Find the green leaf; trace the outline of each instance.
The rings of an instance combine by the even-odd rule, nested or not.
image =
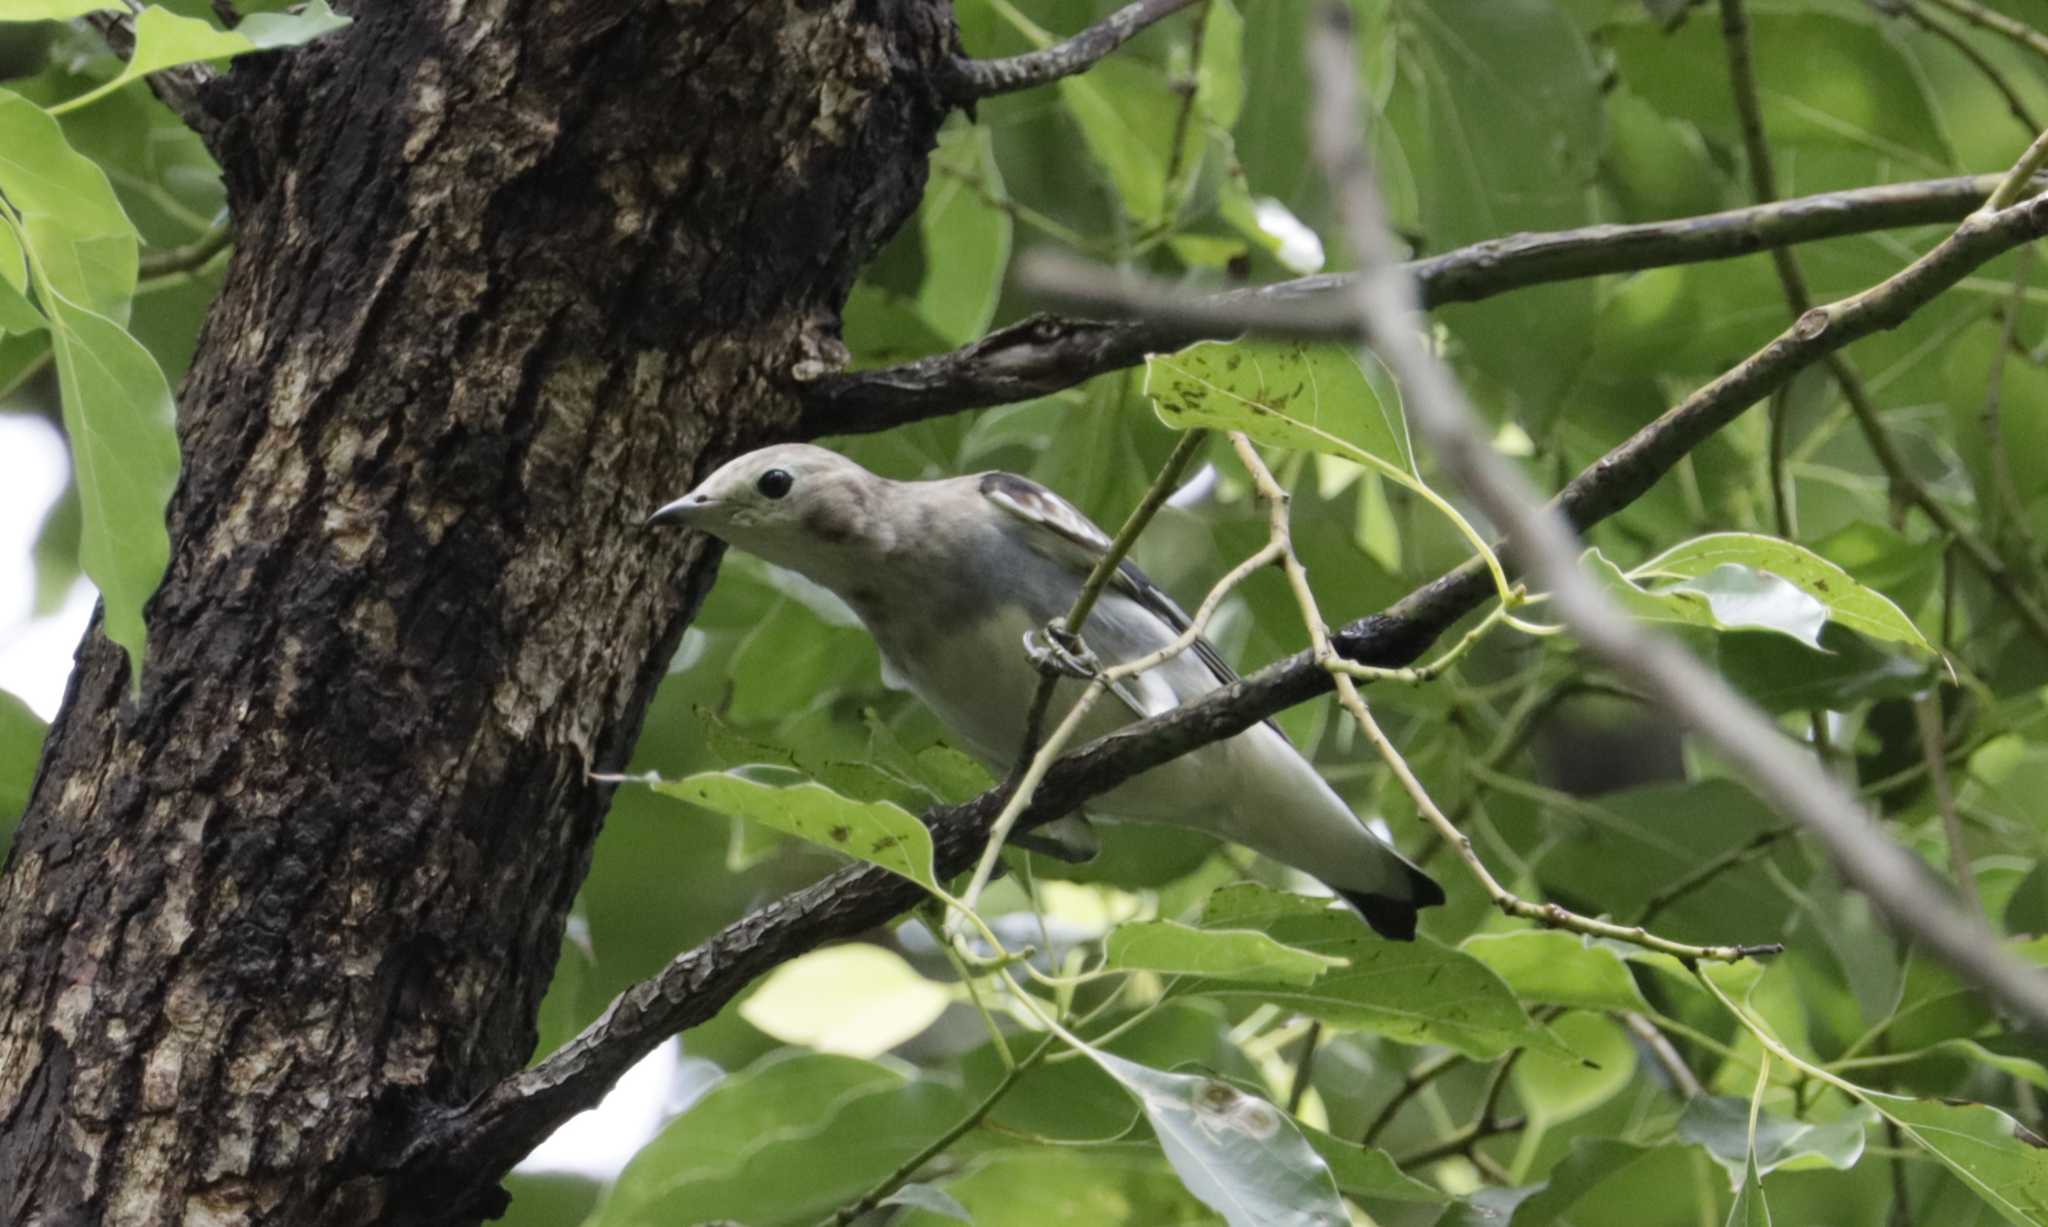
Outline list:
[[[1846,525],[1814,544],[1815,552],[1844,569],[1861,584],[1881,592],[1902,608],[1920,608],[1938,580],[1944,545],[1939,539],[1913,540],[1889,526],[1871,520],[1859,520]]]
[[[1727,1227],[1771,1227],[1772,1220],[1761,1184],[1761,1178],[1753,1158],[1746,1163],[1727,1221]]]
[[[26,807],[48,727],[20,698],[0,689],[0,849],[4,849],[8,838]]]
[[[2004,1113],[1982,1104],[1954,1104],[1859,1090],[1859,1096],[1897,1125],[2010,1222],[2027,1227],[2048,1223],[2048,1144]]]
[[[1246,84],[1243,66],[1245,22],[1231,0],[1209,0],[1201,19],[1206,23],[1202,37],[1201,54],[1196,73],[1195,106],[1207,121],[1225,132],[1234,127],[1243,109],[1246,96]]]
[[[792,1045],[861,1057],[877,1057],[920,1034],[944,1012],[954,996],[949,990],[918,975],[900,955],[869,943],[848,943],[810,952],[780,965],[760,981],[738,1008],[742,1017],[768,1035]]]
[[[128,652],[132,677],[139,677],[146,641],[142,608],[162,578],[170,549],[163,516],[179,470],[171,390],[154,357],[122,327],[135,284],[138,239],[101,169],[71,149],[54,119],[16,94],[0,89],[0,196],[14,212],[3,224],[21,254],[50,339],[83,514],[79,559],[105,599],[105,633]]]
[[[1544,889],[1555,896],[1594,900],[1608,915],[1634,917],[1666,886],[1681,880],[1704,863],[1751,843],[1761,832],[1779,827],[1782,821],[1749,790],[1722,778],[1627,790],[1581,800],[1567,807],[1543,807],[1530,818],[1547,844],[1536,869]],[[1681,941],[1751,943],[1783,939],[1789,900],[1767,875],[1751,866],[1723,873],[1660,910],[1653,927],[1658,933]],[[1795,886],[1805,878],[1794,859],[1781,855],[1775,862]]]
[[[955,1122],[966,1108],[957,1092],[931,1081],[910,1078],[887,1066],[837,1055],[799,1053],[773,1057],[721,1082],[632,1157],[587,1227],[656,1227],[721,1219],[742,1219],[755,1227],[810,1221],[861,1194]]]
[[[1208,1217],[1153,1147],[1095,1146],[1081,1148],[1007,1147],[969,1161],[966,1172],[947,1181],[946,1188],[972,1215],[976,1227],[1044,1227],[1048,1224],[1086,1224],[1092,1227],[1154,1227],[1201,1222]],[[947,1213],[916,1209],[900,1220],[899,1227],[950,1227],[956,1221]]]
[[[1056,85],[1060,101],[1081,134],[1085,148],[1107,176],[1129,217],[1144,228],[1160,224],[1168,219],[1167,173],[1174,133],[1179,122],[1180,101],[1157,70],[1121,57],[1096,62],[1086,74],[1063,77]],[[1188,141],[1200,138],[1190,125]]]
[[[1125,1137],[1136,1127],[1143,1137],[1139,1108],[1112,1075],[1090,1061],[1076,1059],[1041,1064],[1028,1072],[991,1111],[989,1120],[1001,1130],[1063,1141],[1098,1142]],[[1099,1021],[1104,1033],[1114,1036],[1101,1047],[1117,1055],[1154,1068],[1199,1069],[1234,1079],[1256,1078],[1257,1071],[1230,1038],[1228,1024],[1210,1002],[1170,1001],[1141,1013],[1112,1014]],[[975,1050],[963,1063],[964,1092],[972,1099],[989,1093],[1003,1078],[1008,1068],[991,1043]],[[1008,1045],[1012,1058],[1027,1050],[1021,1041]]]
[[[1574,1010],[1549,1023],[1550,1029],[1575,1055],[1567,1059],[1546,1051],[1528,1051],[1511,1072],[1516,1093],[1531,1117],[1545,1127],[1583,1115],[1611,1099],[1629,1085],[1637,1070],[1635,1043],[1621,1027],[1602,1013]]]
[[[1930,658],[1939,653],[1899,607],[1881,593],[1857,581],[1849,572],[1813,551],[1781,539],[1758,534],[1729,532],[1704,535],[1675,546],[1630,572],[1632,577],[1657,576],[1702,579],[1732,566],[1767,573],[1791,584],[1825,608],[1827,618],[1870,638],[1898,644]]]
[[[1339,1189],[1345,1197],[1357,1201],[1373,1199],[1441,1205],[1450,1201],[1448,1196],[1433,1186],[1404,1174],[1390,1156],[1377,1148],[1359,1145],[1297,1121],[1297,1125],[1308,1142],[1329,1165]]]
[[[1612,949],[1566,931],[1533,929],[1505,933],[1476,934],[1462,941],[1459,948],[1486,964],[1526,1003],[1542,1003],[1594,1009],[1647,1011],[1648,1007],[1624,961]]]
[[[252,13],[232,31],[220,30],[202,19],[179,15],[159,5],[148,6],[134,20],[134,48],[119,74],[87,93],[61,104],[55,111],[69,111],[88,104],[152,72],[193,62],[226,59],[256,51],[296,46],[349,25],[351,20],[332,11],[326,0],[312,0],[296,13]]]
[[[18,217],[19,228],[4,241],[7,267],[18,270],[24,280],[10,283],[27,290],[29,272],[36,268],[67,300],[83,308],[125,323],[136,282],[139,238],[101,168],[72,148],[55,118],[12,91],[0,90],[0,196]],[[41,314],[52,315],[51,304],[44,302]]]
[[[1882,650],[1871,641],[1830,624],[1820,635],[1821,653],[1776,634],[1729,634],[1717,638],[1714,657],[1726,679],[1747,697],[1772,712],[1822,709],[1844,711],[1884,698],[1906,698],[1923,692],[1935,682],[1930,663],[1899,653]]]
[[[871,766],[940,804],[959,804],[975,798],[993,787],[995,782],[978,759],[943,744],[934,744],[912,753],[872,708],[863,710],[862,719],[869,732],[868,761]]]
[[[283,12],[249,13],[243,17],[233,32],[246,38],[257,50],[279,49],[300,45],[348,26],[353,19],[334,12],[325,0],[312,0]]]
[[[1334,1026],[1364,1029],[1409,1043],[1441,1043],[1479,1059],[1489,1059],[1517,1047],[1533,1044],[1567,1056],[1571,1054],[1530,1021],[1508,987],[1481,961],[1423,936],[1408,944],[1380,940],[1351,912],[1327,906],[1324,901],[1287,894],[1256,885],[1238,885],[1214,892],[1204,912],[1204,927],[1260,929],[1289,946],[1348,961],[1344,967],[1327,971],[1309,987],[1269,981],[1201,980],[1183,983],[1180,991],[1218,997],[1240,996],[1299,1012]]]
[[[1585,35],[1555,3],[1526,0],[1396,0],[1390,7],[1398,33],[1394,77],[1383,115],[1359,115],[1360,130],[1383,129],[1376,161],[1413,181],[1413,213],[1395,220],[1422,232],[1430,252],[1524,231],[1560,229],[1600,221],[1590,190],[1606,145],[1601,98],[1608,74]],[[1511,391],[1533,434],[1543,435],[1591,352],[1597,297],[1593,280],[1577,280],[1447,308],[1435,314],[1475,365]]]
[[[916,310],[933,331],[950,346],[964,345],[985,333],[1000,298],[1010,251],[1012,224],[1009,213],[989,202],[984,192],[1000,197],[1002,180],[994,159],[989,130],[982,125],[962,125],[945,128],[932,157],[932,175],[916,219],[924,251],[924,275],[915,297]]]
[[[1818,146],[1867,151],[1904,164],[1910,175],[1950,173],[1953,159],[1927,96],[1928,76],[1863,13],[1852,19],[1806,12],[1776,13],[1760,9],[1751,18],[1755,70],[1762,98],[1765,130],[1782,164],[1804,162],[1790,146]],[[1726,81],[1726,56],[1718,21],[1690,21],[1669,32],[1643,21],[1616,21],[1605,35],[1622,77],[1633,90],[1667,113],[1688,117],[1718,143],[1737,150],[1742,147],[1739,122]]]
[[[1730,564],[1701,578],[1657,589],[1646,588],[1627,576],[1596,548],[1587,550],[1583,562],[1628,613],[1642,621],[1723,631],[1764,630],[1787,636],[1820,651],[1819,634],[1827,619],[1825,607],[1792,584],[1770,575]]]
[[[1196,975],[1222,979],[1247,979],[1306,986],[1332,968],[1344,966],[1346,960],[1288,946],[1256,930],[1199,929],[1171,921],[1128,922],[1115,928],[1106,939],[1106,968],[1121,970],[1146,970],[1172,975]]]
[[[25,334],[41,331],[48,325],[46,319],[25,297],[26,274],[25,265],[22,272],[23,283],[17,284],[9,278],[0,278],[0,336],[8,333]],[[0,227],[0,272],[9,272],[12,266],[20,264],[20,249],[10,230]],[[5,249],[11,245],[15,253],[12,260],[7,259]]]
[[[11,0],[6,17],[7,22],[49,21],[67,21],[96,12],[121,10],[124,6],[116,0]]]
[[[778,786],[732,772],[704,772],[673,781],[650,777],[627,777],[663,794],[732,816],[744,818],[894,872],[938,894],[940,889],[933,875],[931,835],[916,816],[889,802],[852,800],[812,780]]]
[[[1544,1182],[1523,1188],[1484,1188],[1453,1209],[1443,1227],[1543,1227],[1547,1224],[1569,1222],[1572,1210],[1604,1188],[1631,1184],[1649,1196],[1652,1189],[1691,1188],[1684,1147],[1647,1147],[1610,1138],[1582,1137],[1574,1139],[1568,1153],[1551,1168]]]
[[[53,348],[64,417],[83,514],[79,561],[104,599],[104,634],[127,651],[132,680],[139,680],[146,644],[144,606],[161,581],[170,553],[164,515],[177,480],[179,460],[170,387],[151,354],[116,322],[70,301],[57,287],[39,277],[36,290],[50,313]]]
[[[1269,341],[1205,342],[1174,353],[1147,357],[1144,391],[1167,426],[1182,430],[1198,427],[1239,430],[1268,445],[1337,455],[1413,481],[1414,463],[1406,424],[1390,382],[1381,374],[1378,382],[1361,366],[1357,351],[1345,347]]]
[[[1328,1163],[1311,1147],[1287,1113],[1219,1079],[1160,1071],[1090,1047],[1086,1054],[1137,1098],[1170,1162],[1187,1188],[1234,1227],[1267,1227],[1278,1222],[1337,1227],[1350,1223]]]
[[[1861,1107],[1825,1123],[1794,1120],[1765,1112],[1758,1115],[1753,1150],[1750,1141],[1750,1102],[1742,1097],[1701,1095],[1689,1101],[1675,1128],[1678,1139],[1701,1146],[1739,1183],[1746,1171],[1761,1176],[1782,1167],[1797,1170],[1820,1167],[1849,1170],[1862,1158],[1872,1114]]]

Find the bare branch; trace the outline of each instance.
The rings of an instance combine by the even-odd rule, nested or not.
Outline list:
[[[1084,284],[1062,285],[1068,297],[1089,308],[1142,318],[1110,323],[1036,315],[954,351],[894,367],[832,376],[807,385],[799,435],[866,433],[960,411],[1042,397],[1107,372],[1135,365],[1148,353],[1170,351],[1201,340],[1232,337],[1254,326],[1295,335],[1355,339],[1355,323],[1340,305],[1349,277],[1324,275],[1199,297],[1178,286],[1167,293],[1143,293],[1143,283],[1103,273]],[[1835,192],[1666,222],[1635,225],[1603,225],[1493,239],[1408,264],[1425,306],[1478,301],[1509,290],[1565,280],[1729,258],[1788,245],[1885,229],[1959,221],[1984,202],[2001,177],[1967,176]]]
[[[1156,22],[1192,4],[1195,0],[1136,0],[1074,36],[1041,50],[1000,59],[980,60],[961,56],[952,61],[940,85],[947,96],[956,103],[967,104],[984,98],[1043,85],[1081,73]]]
[[[1676,642],[1630,619],[1578,565],[1581,548],[1568,523],[1541,499],[1525,475],[1489,443],[1488,434],[1446,369],[1422,345],[1409,320],[1419,306],[1411,280],[1401,271],[1369,166],[1346,117],[1355,113],[1356,85],[1348,10],[1325,5],[1311,43],[1311,66],[1319,96],[1315,146],[1330,175],[1339,210],[1363,270],[1355,286],[1355,305],[1380,355],[1405,389],[1411,421],[1448,469],[1497,523],[1507,527],[1532,575],[1550,591],[1555,607],[1589,651],[1658,700],[1746,776],[1780,810],[1818,838],[1841,870],[1900,928],[2039,1027],[2048,1027],[2048,979],[2003,951],[1995,934],[1936,888],[1924,864],[1884,838],[1852,794]],[[1996,228],[2010,224],[2034,236],[2048,230],[2048,210],[2037,200],[1999,211],[1973,214],[1948,241],[1913,266],[1935,263],[1940,253]],[[1802,334],[1826,335],[1881,295],[1874,291],[1807,313],[1774,347]]]

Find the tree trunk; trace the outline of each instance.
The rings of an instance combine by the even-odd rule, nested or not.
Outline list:
[[[0,1220],[10,1224],[335,1223],[477,1218],[492,1207],[395,1205],[381,1176],[424,1108],[459,1103],[520,1066],[609,794],[586,776],[625,761],[652,690],[717,561],[702,545],[638,531],[644,514],[726,455],[792,432],[796,373],[832,363],[839,306],[859,265],[916,204],[943,103],[931,83],[953,37],[940,0],[436,3],[359,4],[353,28],[301,52],[245,62],[204,96],[238,231],[235,257],[180,400],[185,473],[171,512],[174,560],[150,612],[149,661],[134,695],[121,652],[90,631],[0,887]]]

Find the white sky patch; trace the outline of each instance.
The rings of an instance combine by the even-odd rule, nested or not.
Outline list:
[[[32,550],[43,520],[67,483],[68,459],[61,437],[46,421],[30,415],[0,414],[0,687],[18,696],[46,720],[55,714],[70,672],[74,650],[92,611],[95,595],[90,585],[81,583],[68,594],[62,608],[48,618],[34,618],[35,576]]]
[[[669,1120],[688,1106],[723,1075],[718,1066],[707,1060],[682,1057],[679,1043],[670,1039],[634,1065],[597,1106],[570,1119],[516,1166],[525,1172],[567,1172],[602,1181],[613,1180],[628,1161]]]
[[[1274,257],[1294,273],[1305,275],[1319,271],[1324,265],[1326,257],[1324,246],[1316,232],[1302,222],[1276,198],[1262,197],[1254,201],[1254,216],[1259,227],[1280,243]]]

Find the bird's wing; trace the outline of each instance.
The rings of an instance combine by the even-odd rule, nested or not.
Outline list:
[[[997,471],[981,475],[979,490],[991,503],[1040,530],[1037,540],[1048,554],[1072,565],[1078,577],[1087,575],[1108,551],[1113,541],[1102,529],[1068,501],[1042,485],[1015,474]],[[1124,559],[1108,585],[1163,621],[1177,635],[1191,625],[1190,616],[1131,561]],[[1191,650],[1222,686],[1238,681],[1238,675],[1205,637],[1197,637]],[[1264,722],[1278,734],[1278,726],[1269,720]]]

